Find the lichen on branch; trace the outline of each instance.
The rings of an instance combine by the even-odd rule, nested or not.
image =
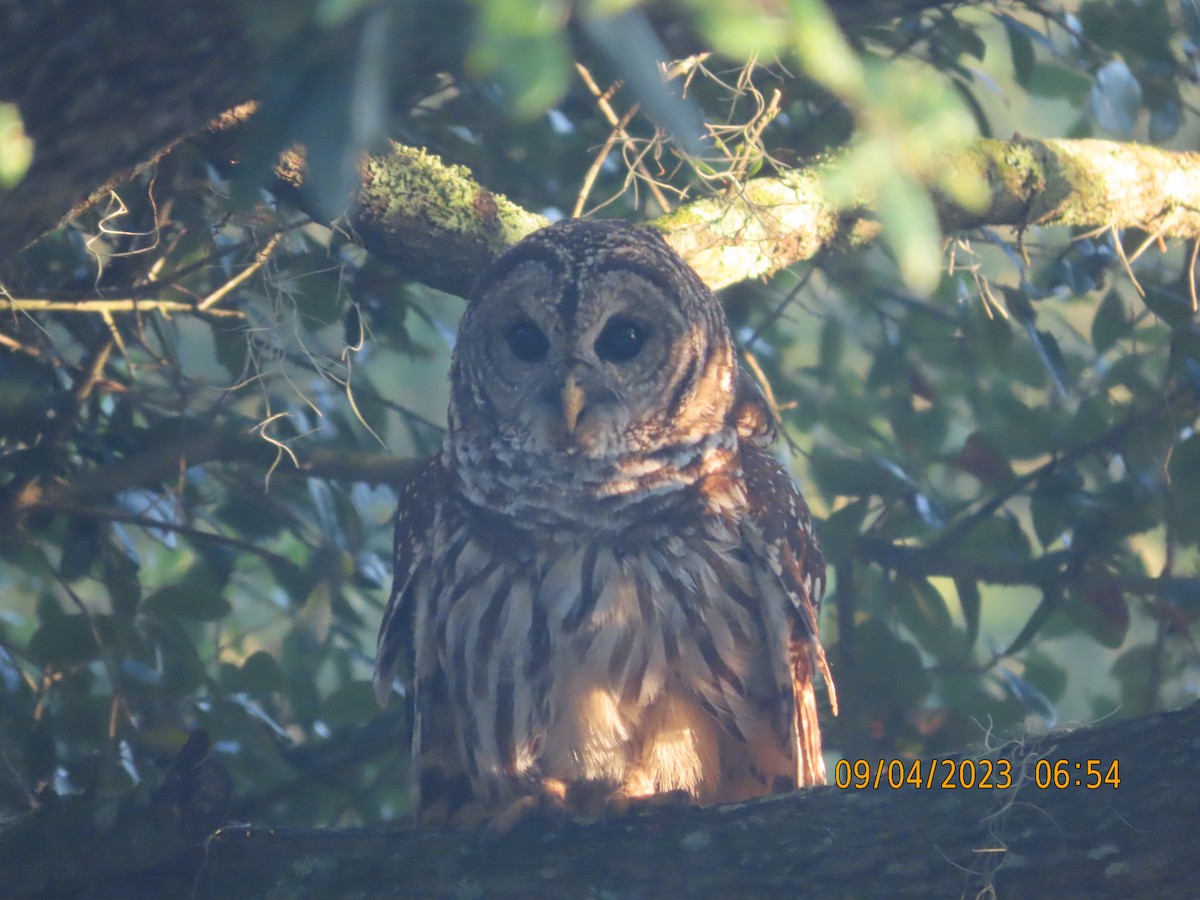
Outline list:
[[[939,191],[933,194],[939,218],[947,232],[979,227],[1061,225],[1094,228],[1138,228],[1166,237],[1200,237],[1200,154],[1097,140],[1022,140],[978,140],[944,155],[941,169],[954,168],[982,176],[991,188],[991,200],[983,210],[970,210]],[[548,220],[479,185],[464,166],[448,166],[426,151],[394,144],[389,152],[366,158],[358,200],[348,222],[368,250],[399,265],[407,277],[443,291],[462,295],[489,260]],[[851,208],[838,208],[822,190],[823,175],[839,164],[836,157],[776,176],[749,179],[735,196],[699,198],[652,222],[713,289],[769,274],[824,252],[867,244],[881,232],[867,196]]]

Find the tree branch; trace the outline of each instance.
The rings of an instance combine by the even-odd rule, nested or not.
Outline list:
[[[901,783],[913,763],[883,761],[879,788],[817,788],[752,803],[699,810],[671,810],[590,826],[529,821],[501,840],[482,845],[478,832],[461,829],[278,829],[228,825],[198,840],[185,831],[193,805],[207,808],[206,780],[194,779],[196,796],[178,789],[98,814],[95,799],[67,799],[25,816],[0,830],[0,893],[7,897],[72,897],[179,896],[234,899],[266,896],[449,897],[459,896],[572,898],[603,895],[660,897],[1031,896],[1115,896],[1194,897],[1200,885],[1194,864],[1194,829],[1200,814],[1200,755],[1194,751],[1200,728],[1200,703],[1181,711],[1012,742],[973,757],[975,784],[988,769],[979,759],[992,759],[991,782],[1009,787],[947,787],[968,782],[969,768],[941,760],[928,780],[930,759],[923,761],[921,787]],[[1119,785],[1083,786],[1116,762]]]
[[[262,59],[245,33],[237,4],[229,0],[197,4],[191,0],[161,0],[153,4],[95,4],[87,0],[0,0],[0,98],[16,103],[34,147],[33,163],[23,179],[10,189],[0,189],[0,260],[7,258],[146,169],[180,141],[208,125],[229,125],[238,119],[234,105],[250,98]]]
[[[938,169],[971,172],[991,186],[991,201],[984,210],[969,210],[941,193],[933,197],[943,225],[950,232],[985,226],[1059,225],[1089,227],[1140,228],[1159,236],[1200,237],[1200,154],[1098,140],[979,140],[946,154]],[[367,159],[357,202],[349,217],[350,226],[369,250],[400,265],[408,277],[440,290],[462,295],[489,260],[547,220],[480,186],[463,166],[448,166],[427,152],[395,144],[390,152]],[[738,196],[698,199],[652,222],[713,289],[764,276],[821,253],[866,244],[878,235],[880,226],[869,211],[870,197],[853,209],[838,209],[822,191],[822,179],[837,159],[777,176],[749,180]],[[300,162],[292,157],[279,173],[292,200],[303,178]]]
[[[180,465],[191,466],[215,461],[252,463],[266,470],[280,453],[276,447],[249,432],[230,429],[205,430],[187,430],[173,438],[160,440],[141,452],[136,452],[107,464],[78,472],[69,480],[32,482],[6,499],[0,517],[10,527],[35,510],[43,509],[69,512],[127,489],[147,485],[178,472]],[[420,462],[383,455],[297,446],[293,450],[300,465],[285,463],[276,470],[281,474],[293,473],[305,476],[377,484],[401,484]]]

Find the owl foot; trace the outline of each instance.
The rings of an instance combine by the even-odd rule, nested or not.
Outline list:
[[[568,816],[567,803],[568,788],[564,783],[556,779],[544,779],[537,784],[533,793],[523,795],[518,797],[498,813],[487,820],[484,831],[483,840],[487,843],[507,835],[521,822],[533,818],[543,818],[560,826]]]
[[[525,820],[540,819],[559,828],[568,821],[578,824],[595,824],[650,813],[658,810],[690,808],[696,802],[689,792],[681,789],[651,794],[632,794],[624,788],[612,789],[610,781],[581,780],[567,784],[556,779],[543,779],[533,793],[520,796],[486,822],[482,839],[485,844],[506,836]]]
[[[631,795],[619,788],[607,797],[604,809],[605,819],[614,819],[646,814],[657,810],[690,808],[696,801],[688,791],[680,789],[646,795]]]

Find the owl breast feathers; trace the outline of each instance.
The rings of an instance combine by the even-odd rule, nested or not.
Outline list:
[[[472,291],[454,350],[447,435],[443,447],[401,494],[395,537],[395,583],[379,636],[375,691],[382,704],[401,671],[412,716],[413,801],[420,821],[470,822],[493,816],[530,797],[637,798],[680,790],[701,804],[730,802],[825,781],[813,680],[819,670],[834,697],[816,628],[825,570],[805,502],[766,446],[774,437],[773,417],[756,385],[740,371],[722,310],[709,290],[656,232],[622,223],[571,221],[553,225],[526,238],[490,266]]]

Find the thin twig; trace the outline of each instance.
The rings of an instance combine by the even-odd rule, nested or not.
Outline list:
[[[1196,285],[1196,264],[1198,251],[1200,251],[1200,238],[1193,240],[1189,263],[1189,270],[1188,285],[1192,306],[1192,312],[1195,313],[1200,310],[1200,304],[1198,304]]]
[[[577,62],[576,69],[584,83],[595,98],[598,106],[613,130],[599,158],[601,165],[615,141],[613,135],[628,144],[633,141],[625,128],[637,110],[636,105],[623,117],[618,117],[609,100],[610,94],[601,90],[586,67]],[[636,164],[639,172],[643,176],[663,214],[671,213],[672,206],[641,161]],[[576,205],[578,211],[586,199],[586,194],[582,194]],[[577,218],[581,212],[575,212]]]
[[[203,309],[193,303],[163,300],[143,300],[132,298],[97,300],[64,301],[36,298],[10,298],[3,301],[12,309],[27,312],[73,312],[106,315],[123,312],[140,312],[149,311],[191,313],[204,312],[207,316],[245,318],[241,310]]]
[[[51,501],[40,507],[75,517],[124,523],[138,526],[145,529],[171,532],[192,539],[218,543],[257,556],[273,564],[296,570],[300,569],[295,563],[285,557],[245,540],[176,523],[111,509],[96,507],[79,506],[68,503],[58,503]]]
[[[28,546],[54,580],[56,581],[88,623],[90,632],[96,644],[97,652],[109,677],[113,703],[123,710],[127,719],[131,716],[121,688],[120,670],[106,647],[93,614],[67,580],[52,563],[41,545],[30,539]],[[108,754],[114,754],[116,745],[116,708],[110,716]]]
[[[197,304],[196,309],[203,311],[208,310],[226,296],[233,290],[255,274],[262,267],[282,238],[283,232],[277,232],[257,254],[253,262],[219,288],[215,290]]]
[[[1178,388],[1155,404],[1141,411],[1131,414],[1122,422],[1098,436],[1054,457],[1037,468],[1016,479],[1007,489],[997,494],[972,513],[962,518],[925,549],[932,554],[943,554],[966,537],[975,526],[986,519],[1029,486],[1052,472],[1057,468],[1109,447],[1127,433],[1170,412],[1176,403],[1188,397],[1194,406],[1198,397],[1192,387],[1188,386]]]

